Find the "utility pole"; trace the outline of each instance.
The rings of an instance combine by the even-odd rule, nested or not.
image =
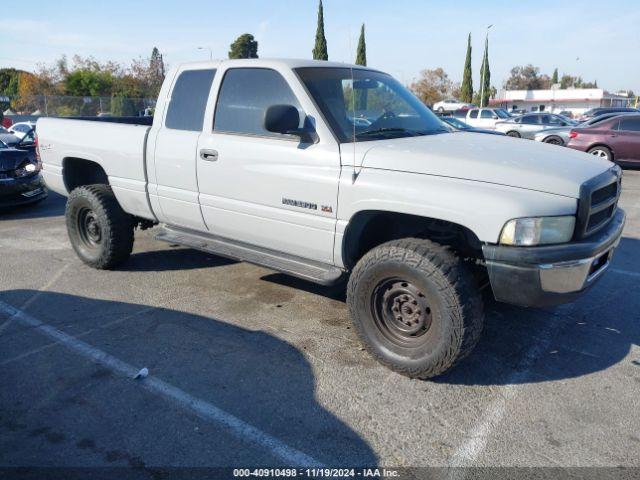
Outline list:
[[[484,104],[484,80],[486,69],[485,62],[483,59],[482,70],[481,86],[480,103],[480,108],[484,107],[483,102]],[[492,25],[487,26],[486,32],[485,45],[485,52],[488,44],[488,39],[489,29],[493,27],[493,23]]]

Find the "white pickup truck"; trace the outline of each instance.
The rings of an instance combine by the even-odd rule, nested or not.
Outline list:
[[[499,122],[508,120],[512,118],[506,110],[501,108],[471,108],[466,112],[466,116],[463,121],[472,127],[492,130],[496,128],[496,124]]]
[[[622,231],[625,215],[617,206],[622,174],[614,164],[584,153],[511,138],[451,131],[401,84],[385,73],[361,67],[320,61],[252,59],[184,64],[169,73],[161,90],[152,125],[125,123],[49,118],[38,121],[39,148],[46,182],[52,190],[68,196],[66,222],[71,244],[83,261],[98,269],[114,268],[131,254],[135,229],[161,224],[157,239],[257,264],[327,286],[348,278],[347,301],[352,320],[364,345],[382,364],[411,377],[426,378],[441,374],[470,352],[480,336],[483,322],[482,289],[489,286],[497,300],[524,306],[549,305],[573,300],[596,282],[607,268]]]

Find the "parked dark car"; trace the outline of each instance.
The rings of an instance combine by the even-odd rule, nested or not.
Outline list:
[[[568,147],[587,152],[600,157],[622,164],[640,165],[640,114],[636,115],[624,114],[585,128],[575,128],[570,131]]]
[[[563,146],[567,144],[571,130],[575,128],[583,128],[600,123],[614,117],[622,115],[628,115],[631,113],[624,113],[616,112],[614,113],[606,113],[588,120],[577,125],[573,125],[555,128],[544,129],[535,133],[533,139],[537,141]]]
[[[578,120],[581,122],[583,122],[592,118],[608,113],[640,113],[639,109],[628,107],[598,107],[586,111]]]
[[[17,144],[15,148],[9,146],[5,143],[0,141],[0,209],[37,202],[47,197],[48,193],[40,172],[41,166],[36,153],[36,140],[33,132],[26,135],[22,143]]]
[[[488,134],[497,135],[504,135],[504,133],[498,131],[485,129],[476,128],[469,125],[459,119],[452,116],[441,116],[440,119],[446,123],[454,129],[458,131],[463,131],[468,132]]]

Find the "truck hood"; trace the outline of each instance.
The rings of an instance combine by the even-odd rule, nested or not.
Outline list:
[[[361,143],[367,148],[362,159],[362,167],[401,171],[491,183],[560,195],[579,199],[580,184],[612,167],[613,163],[575,150],[522,139],[474,133],[458,132],[453,133],[383,140]]]

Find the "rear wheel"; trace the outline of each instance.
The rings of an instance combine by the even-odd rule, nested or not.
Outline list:
[[[551,136],[544,139],[544,143],[546,143],[554,145],[563,146],[564,144],[563,139],[557,136]]]
[[[613,157],[612,153],[610,149],[604,146],[597,146],[588,150],[588,154],[589,153],[593,155],[607,160],[612,161]]]
[[[479,339],[483,322],[482,301],[471,274],[461,260],[445,247],[427,240],[405,239],[386,243],[367,253],[356,265],[349,280],[347,298],[350,313],[357,332],[365,347],[379,362],[397,372],[410,377],[427,378],[439,375],[450,369],[471,351]]]
[[[77,254],[83,262],[97,269],[110,269],[125,261],[129,256],[132,250],[134,238],[134,218],[122,210],[109,186],[100,184],[80,187],[73,190],[68,198],[65,215],[68,234],[72,245]]]
[[[509,131],[505,134],[508,136],[516,138],[520,138],[521,136],[519,132],[515,131]]]

